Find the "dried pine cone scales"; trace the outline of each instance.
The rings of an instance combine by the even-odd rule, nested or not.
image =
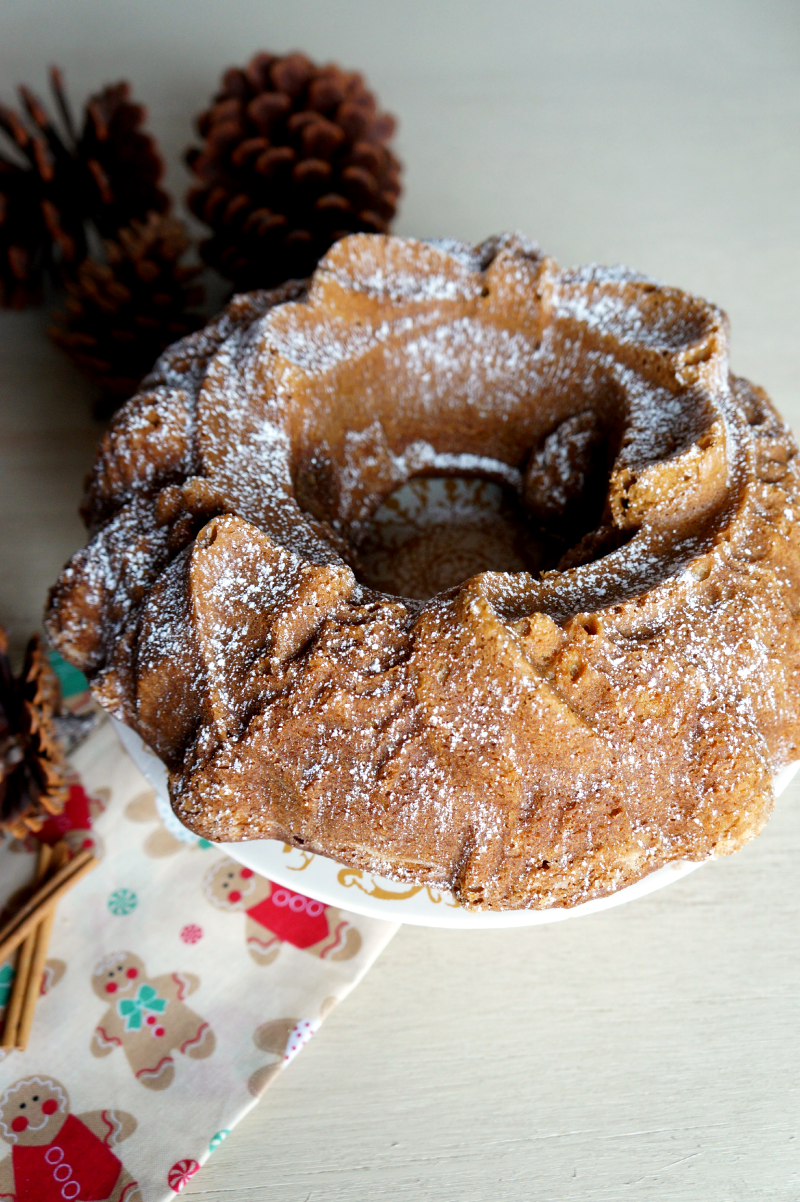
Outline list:
[[[33,174],[0,157],[0,306],[21,309],[40,302],[42,291],[42,271],[46,243],[44,225],[38,202],[38,189]]]
[[[182,222],[152,212],[146,221],[135,221],[118,231],[115,239],[104,242],[105,262],[88,257],[66,283],[68,294],[64,311],[54,314],[56,323],[50,336],[83,372],[104,390],[95,415],[103,418],[135,392],[139,382],[166,347],[202,325],[202,316],[190,310],[203,299],[203,290],[194,282],[199,269],[181,264],[190,242]]]
[[[169,209],[169,197],[158,185],[164,167],[152,138],[142,128],[146,114],[144,108],[130,99],[130,86],[124,82],[108,86],[88,99],[80,132],[76,128],[60,72],[51,70],[51,85],[60,126],[33,92],[24,87],[19,89],[23,113],[0,106],[0,126],[11,154],[0,153],[0,304],[20,307],[40,300],[43,272],[56,276],[80,262],[87,254],[87,223],[106,236],[132,220]]]
[[[143,219],[151,212],[166,213],[170,207],[170,197],[158,186],[163,173],[163,163],[152,137],[142,129],[147,114],[145,108],[130,100],[131,86],[125,81],[107,87],[87,100],[83,131],[77,145],[77,151],[93,181],[94,193],[90,198],[92,220],[101,234],[110,236],[133,219]]]
[[[344,234],[356,231],[385,232],[395,213],[400,192],[400,164],[386,144],[394,132],[394,118],[377,110],[376,100],[358,73],[345,71],[335,65],[317,66],[300,53],[281,57],[259,53],[245,69],[230,68],[212,108],[200,116],[198,126],[206,145],[188,153],[188,163],[200,182],[189,195],[189,208],[215,231],[203,247],[203,258],[241,289],[272,286],[284,280],[307,276],[330,245]]]
[[[7,654],[5,634],[0,627],[0,830],[21,837],[39,829],[51,814],[59,813],[63,808],[68,791],[64,756],[56,737],[53,719],[60,707],[60,692],[57,680],[38,639],[34,637],[29,643],[21,676],[14,679]]]

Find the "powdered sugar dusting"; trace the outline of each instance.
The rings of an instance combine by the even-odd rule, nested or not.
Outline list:
[[[798,755],[800,646],[793,619],[800,597],[797,449],[761,391],[728,375],[726,321],[714,307],[624,269],[585,268],[562,272],[533,246],[509,235],[478,248],[357,235],[332,247],[309,286],[240,298],[211,327],[172,348],[108,433],[89,490],[94,539],[66,570],[54,594],[50,625],[55,640],[173,768],[173,800],[182,818],[210,839],[278,837],[384,875],[451,888],[465,905],[567,906],[609,892],[670,861],[733,851],[762,827],[771,806],[771,772]],[[543,522],[564,522],[575,540],[555,569],[480,571],[424,603],[385,594],[355,579],[379,505],[413,476],[461,475],[502,484]],[[604,464],[603,495],[591,500],[596,461]]]

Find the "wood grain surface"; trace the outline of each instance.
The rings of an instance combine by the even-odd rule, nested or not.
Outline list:
[[[451,934],[405,927],[359,987],[182,1195],[207,1202],[368,1202],[381,1199],[447,1202],[796,1202],[800,1197],[800,869],[800,806],[793,786],[761,839],[732,859],[709,865],[660,894],[606,914],[526,931]],[[134,10],[122,0],[0,0],[0,91],[5,102],[20,78],[42,90],[50,61],[64,65],[76,99],[105,80],[130,75],[173,162],[191,136],[190,116],[204,104],[221,69],[260,48],[294,49],[363,68],[385,103],[401,117],[399,150],[408,168],[399,233],[477,239],[503,228],[522,228],[562,262],[622,261],[714,300],[731,315],[733,368],[764,385],[796,429],[800,423],[800,24],[792,1],[566,0],[561,4],[460,1],[391,5],[363,0],[225,0],[139,0]],[[75,510],[98,430],[87,417],[90,392],[44,338],[45,317],[36,313],[0,315],[0,546],[0,615],[17,650],[39,620],[47,588],[83,535]],[[169,183],[183,190],[186,175],[173,166]]]

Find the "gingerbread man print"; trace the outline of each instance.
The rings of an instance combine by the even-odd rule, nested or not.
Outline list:
[[[137,1081],[150,1090],[163,1090],[171,1086],[175,1073],[174,1053],[179,1052],[193,1059],[204,1059],[215,1051],[216,1039],[208,1023],[186,1005],[184,999],[199,987],[199,979],[192,974],[176,972],[149,978],[142,959],[128,951],[122,951],[105,956],[95,968],[92,978],[93,991],[110,1005],[93,1033],[90,1049],[95,1057],[105,1057],[121,1046]]]
[[[57,1081],[48,1077],[33,1076],[14,1082],[0,1097],[0,1137],[12,1146],[11,1155],[0,1162],[0,1199],[16,1202],[142,1202],[142,1196],[137,1183],[114,1152],[115,1147],[136,1130],[136,1119],[125,1111],[101,1110],[75,1115],[71,1113],[67,1090]]]
[[[147,835],[141,848],[148,857],[163,858],[187,850],[206,850],[212,846],[207,840],[198,837],[184,828],[166,807],[159,811],[159,803],[154,790],[147,790],[133,798],[126,806],[124,811],[126,818],[133,822],[155,826]]]
[[[320,1027],[322,1019],[315,1020],[288,1018],[280,1018],[261,1024],[254,1033],[253,1039],[256,1046],[277,1059],[253,1072],[248,1081],[248,1087],[251,1094],[259,1098],[273,1079],[300,1050]]]
[[[267,965],[276,959],[283,944],[288,943],[322,959],[345,960],[354,957],[361,948],[361,936],[339,910],[263,878],[229,858],[225,858],[211,865],[204,878],[204,889],[209,900],[217,907],[224,910],[244,912],[246,916],[246,947],[257,964]]]

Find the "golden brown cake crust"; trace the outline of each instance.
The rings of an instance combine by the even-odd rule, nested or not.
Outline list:
[[[64,656],[88,673],[101,702],[135,729],[169,766],[174,810],[191,829],[212,840],[279,838],[360,868],[449,888],[466,905],[502,908],[568,906],[614,891],[670,861],[732,852],[760,830],[771,809],[773,772],[798,757],[800,706],[798,458],[792,437],[760,389],[729,374],[726,317],[706,302],[621,269],[561,269],[520,237],[504,236],[478,248],[357,234],[333,246],[308,285],[238,297],[215,323],[170,350],[103,439],[86,497],[91,542],[66,567],[50,598],[49,631]],[[423,473],[485,476],[516,492],[534,523],[569,519],[578,535],[554,568],[540,574],[484,572],[425,602],[383,595],[358,583],[352,567],[376,506],[405,480]],[[597,461],[607,462],[599,508],[588,526],[590,474]]]

